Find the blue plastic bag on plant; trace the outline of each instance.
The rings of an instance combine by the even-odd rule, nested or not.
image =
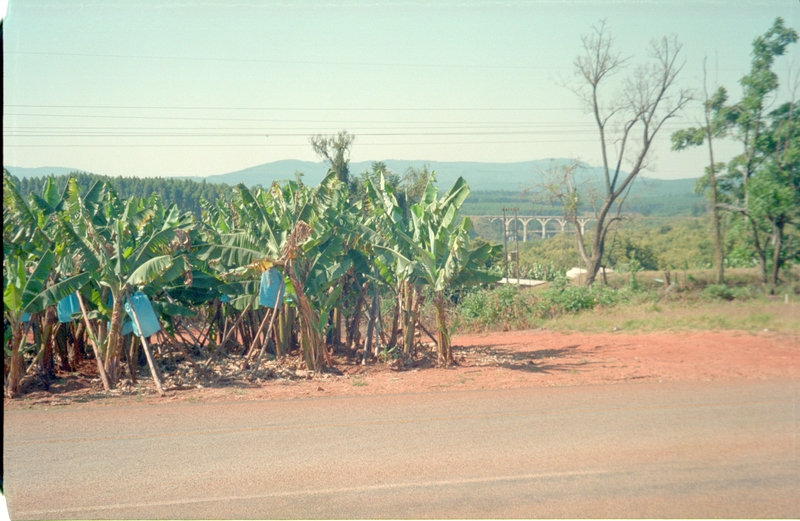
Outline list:
[[[121,334],[123,336],[127,335],[133,332],[133,326],[131,320],[126,320],[128,321],[125,321],[122,327]]]
[[[223,303],[228,303],[230,300],[229,296],[227,294],[223,294],[220,298],[220,301]]]
[[[142,336],[137,325],[133,315],[135,314],[142,328],[142,333],[146,338],[160,331],[161,327],[150,302],[147,296],[141,292],[137,292],[130,296],[128,301],[125,302],[125,310],[131,320],[133,331],[136,336]],[[132,304],[133,310],[130,309]]]
[[[57,311],[59,322],[66,323],[73,321],[72,315],[81,312],[80,306],[76,292],[59,301],[57,305]]]
[[[20,320],[22,323],[26,323],[30,321],[31,317],[31,314],[29,313],[24,313],[21,318]]]
[[[267,307],[280,309],[284,294],[285,286],[282,274],[273,267],[265,271],[262,275],[259,294],[259,305]]]

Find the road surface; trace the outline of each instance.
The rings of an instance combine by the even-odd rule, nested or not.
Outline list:
[[[798,455],[800,381],[741,381],[611,385],[217,403],[199,403],[12,411],[4,412],[4,482],[11,519],[68,518],[337,518],[734,517],[800,517],[800,467]]]

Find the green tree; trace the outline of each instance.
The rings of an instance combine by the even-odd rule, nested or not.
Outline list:
[[[726,177],[726,195],[729,201],[720,206],[736,213],[748,221],[754,249],[758,258],[763,282],[774,287],[777,283],[779,269],[786,256],[781,254],[787,225],[796,219],[797,165],[797,110],[794,99],[771,111],[767,110],[778,95],[779,83],[777,75],[772,69],[776,58],[784,55],[789,45],[797,42],[798,34],[794,29],[785,26],[784,20],[778,17],[768,31],[754,40],[750,72],[740,80],[743,88],[742,100],[726,109],[729,134],[742,144],[743,151],[729,162]],[[768,276],[769,249],[772,249],[772,270]]]
[[[706,63],[704,59],[704,80],[703,84],[704,98],[704,122],[702,126],[676,131],[672,136],[673,150],[682,150],[692,146],[700,146],[705,142],[708,148],[709,158],[709,165],[705,170],[705,175],[698,180],[696,191],[705,193],[710,200],[711,204],[714,240],[716,275],[716,284],[722,284],[724,280],[724,257],[723,240],[720,221],[720,196],[716,173],[724,169],[724,163],[716,163],[714,155],[714,140],[724,137],[728,131],[728,120],[731,114],[725,104],[728,98],[726,90],[721,86],[710,96],[708,92],[706,77]]]

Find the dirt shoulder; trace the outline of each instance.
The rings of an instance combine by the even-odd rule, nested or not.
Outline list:
[[[272,377],[254,382],[234,381],[198,386],[172,386],[165,397],[158,397],[149,380],[143,380],[137,388],[124,388],[104,393],[88,365],[85,374],[65,376],[47,391],[31,391],[19,399],[3,401],[6,410],[55,407],[90,407],[114,405],[302,398],[308,397],[430,392],[462,390],[555,386],[568,386],[661,381],[711,381],[745,379],[800,378],[800,334],[724,332],[696,332],[629,334],[625,333],[562,333],[544,330],[531,330],[456,336],[453,343],[457,366],[445,369],[430,366],[431,356],[422,358],[416,365],[399,369],[396,365],[379,363],[364,366],[339,358],[334,372],[320,375],[287,367],[273,373]]]

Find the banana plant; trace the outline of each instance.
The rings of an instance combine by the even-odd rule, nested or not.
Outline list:
[[[22,355],[20,350],[25,339],[26,323],[22,321],[25,314],[34,314],[44,310],[86,285],[90,278],[90,273],[83,273],[63,280],[58,283],[47,285],[56,261],[56,254],[49,249],[34,264],[20,256],[5,259],[5,266],[3,296],[5,318],[10,324],[12,332],[9,375],[5,391],[7,396],[14,399],[19,393],[19,380],[24,372]]]
[[[392,184],[388,183],[382,172],[377,175],[377,185],[368,180],[364,185],[367,199],[367,204],[370,209],[368,219],[362,224],[362,229],[366,231],[368,249],[379,274],[379,280],[394,293],[397,301],[387,348],[391,348],[395,345],[401,310],[403,314],[404,352],[410,354],[414,342],[416,317],[414,311],[414,296],[419,294],[414,283],[414,264],[404,261],[413,256],[413,250],[408,242],[401,240],[400,235],[410,233],[411,223],[396,198]]]
[[[230,283],[222,288],[232,296],[231,301],[241,309],[255,298],[261,273],[269,267],[278,266],[288,280],[289,295],[299,312],[303,350],[308,366],[316,371],[332,361],[321,340],[328,325],[328,312],[338,304],[341,293],[341,280],[351,267],[353,261],[347,254],[352,237],[348,226],[344,226],[341,216],[346,209],[347,200],[344,186],[330,173],[315,190],[293,182],[283,185],[274,184],[268,190],[260,189],[253,191],[242,185],[237,186],[238,200],[231,215],[223,221],[229,223],[238,222],[240,226],[225,233],[217,233],[214,244],[207,244],[199,258],[217,270],[220,277]],[[206,211],[220,219],[221,213],[216,214],[209,204]]]
[[[4,317],[10,327],[9,367],[3,371],[9,374],[6,384],[6,395],[12,397],[18,394],[19,381],[25,372],[21,349],[25,340],[27,328],[34,316],[83,286],[88,280],[88,274],[65,278],[56,284],[56,263],[64,258],[63,249],[53,245],[49,235],[53,232],[49,217],[56,210],[52,206],[58,207],[59,198],[50,179],[45,182],[44,198],[48,198],[47,209],[29,206],[20,195],[10,175],[4,170],[4,222],[3,231],[4,253]],[[44,337],[42,345],[47,345],[48,339]]]
[[[395,230],[400,242],[404,242],[413,254],[407,255],[399,249],[383,248],[395,258],[398,267],[412,270],[418,282],[428,286],[432,292],[436,318],[436,335],[439,365],[448,365],[453,363],[452,348],[450,342],[453,331],[447,326],[445,290],[455,285],[489,283],[496,282],[499,278],[481,267],[496,251],[488,244],[471,249],[469,235],[473,225],[467,217],[457,221],[458,210],[471,192],[464,178],[459,178],[450,189],[440,198],[435,183],[435,174],[432,173],[420,202],[411,206],[410,213],[411,235]]]
[[[91,327],[87,309],[83,309],[83,317],[96,352],[99,373],[107,390],[114,387],[120,376],[122,352],[120,339],[124,304],[132,292],[154,285],[160,287],[190,272],[191,266],[183,240],[193,225],[191,215],[180,215],[175,205],[164,208],[157,199],[144,200],[132,197],[123,202],[108,184],[96,184],[85,194],[81,194],[73,177],[67,184],[66,209],[59,220],[60,238],[76,259],[76,269],[91,274],[93,286],[91,299],[101,320],[95,329]],[[158,377],[149,349],[144,347],[154,379],[158,385]]]

